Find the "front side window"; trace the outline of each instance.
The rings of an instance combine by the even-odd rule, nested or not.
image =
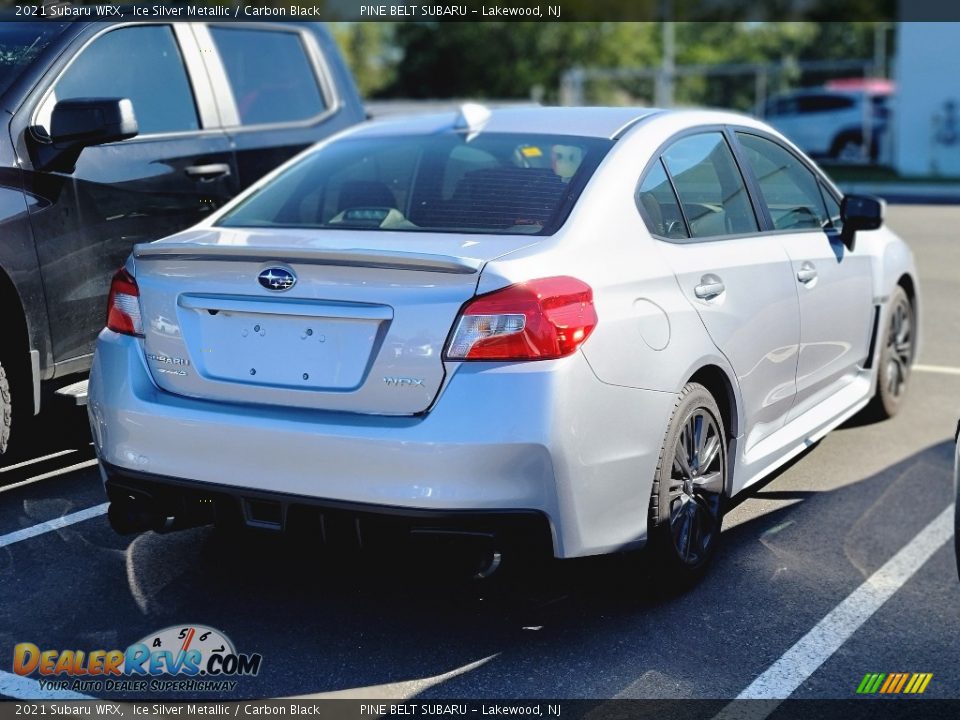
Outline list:
[[[587,181],[613,141],[579,137],[494,133],[481,133],[474,137],[452,132],[428,135],[344,138],[306,156],[222,218],[220,226],[316,228],[519,234],[552,234],[565,219]]]
[[[113,30],[99,37],[87,46],[57,81],[51,94],[45,100],[38,114],[38,124],[48,129],[53,106],[60,100],[79,98],[127,98],[131,100],[141,135],[199,130],[199,124],[196,106],[186,71],[172,28],[165,25],[144,25]]]
[[[826,207],[831,226],[838,231],[842,230],[843,223],[841,215],[841,206],[827,187],[821,183],[820,186],[821,193]]]
[[[674,183],[691,236],[695,238],[729,235],[742,235],[758,232],[759,228],[744,182],[730,149],[722,133],[710,132],[682,138],[671,145],[662,155],[663,162]]]
[[[762,198],[777,230],[816,229],[827,227],[831,224],[818,181],[812,172],[794,155],[778,144],[759,136],[737,132],[747,163],[751,166],[760,187]]]
[[[300,34],[289,32],[211,27],[210,32],[222,60],[242,125],[252,125],[298,121],[314,117],[327,109],[317,79]]]

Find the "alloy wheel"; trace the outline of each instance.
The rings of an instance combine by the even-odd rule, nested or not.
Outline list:
[[[717,423],[705,408],[697,408],[689,415],[677,439],[669,485],[670,532],[677,555],[686,565],[697,565],[707,556],[719,532],[720,507],[726,474],[721,436]]]
[[[886,379],[887,389],[891,396],[898,398],[903,394],[909,375],[913,352],[913,334],[911,313],[907,300],[901,300],[892,308],[889,329],[887,335],[887,356]]]

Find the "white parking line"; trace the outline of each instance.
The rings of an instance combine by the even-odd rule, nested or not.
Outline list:
[[[829,658],[926,563],[928,559],[952,538],[954,530],[954,505],[951,504],[906,545],[831,611],[773,664],[737,696],[737,700],[784,700],[798,688]],[[743,716],[744,707],[733,703],[719,713],[715,718],[734,718]],[[748,713],[751,718],[765,717],[776,709],[778,702],[757,704],[754,709],[763,715],[752,712]]]
[[[4,492],[47,479],[68,473],[72,471],[94,466],[98,463],[97,459],[90,460],[74,464],[63,468],[26,479],[25,480],[0,487],[0,493]]]
[[[28,460],[12,465],[0,468],[0,474],[4,473],[44,461],[72,453],[77,452],[75,448],[65,450],[39,457]]]
[[[11,698],[28,700],[85,700],[93,698],[86,695],[67,690],[49,689],[43,689],[37,680],[0,670],[0,694]]]
[[[939,374],[956,375],[960,375],[960,368],[947,366],[925,365],[916,364],[912,366],[912,370],[920,372]]]
[[[109,502],[99,505],[10,533],[0,537],[0,548],[75,524],[105,514],[109,506]]]

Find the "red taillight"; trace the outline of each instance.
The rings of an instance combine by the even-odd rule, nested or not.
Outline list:
[[[572,354],[588,337],[597,324],[597,317],[593,303],[592,290],[586,283],[571,277],[551,277],[518,284],[478,297],[466,305],[458,320],[455,332],[446,350],[446,357],[453,360],[479,360],[502,361],[555,359]]]
[[[129,335],[142,335],[143,333],[139,301],[139,290],[134,278],[125,268],[121,268],[113,277],[111,284],[108,301],[108,307],[107,328],[116,332]]]

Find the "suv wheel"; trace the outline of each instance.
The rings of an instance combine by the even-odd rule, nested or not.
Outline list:
[[[726,438],[723,423],[716,401],[705,387],[696,383],[688,383],[679,396],[668,427],[654,481],[649,513],[648,549],[656,569],[666,582],[674,588],[681,589],[694,583],[704,574],[719,544],[727,475]]]

